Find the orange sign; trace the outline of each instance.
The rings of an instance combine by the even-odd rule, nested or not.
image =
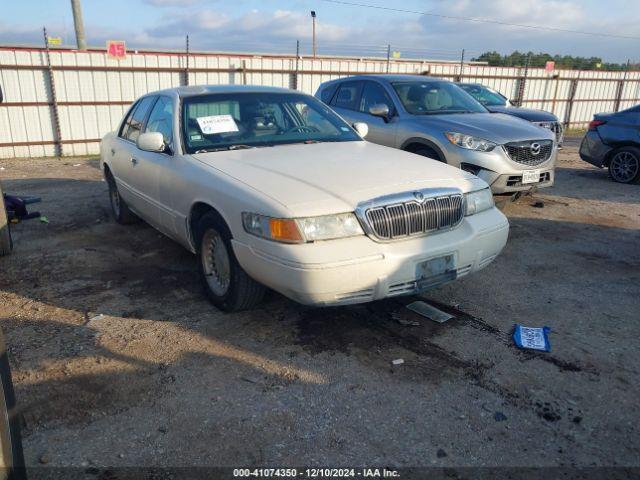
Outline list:
[[[550,72],[552,72],[555,68],[555,62],[553,61],[547,61],[545,67],[545,71]]]
[[[119,60],[126,58],[126,49],[124,41],[114,41],[110,40],[112,41],[107,41],[107,55],[112,58]]]

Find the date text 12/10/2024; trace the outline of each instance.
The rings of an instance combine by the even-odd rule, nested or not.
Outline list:
[[[302,469],[288,468],[259,468],[255,469],[243,468],[233,469],[233,476],[238,478],[247,477],[282,478],[295,478],[299,477],[314,478],[399,478],[401,474],[396,470],[385,468],[309,468]]]

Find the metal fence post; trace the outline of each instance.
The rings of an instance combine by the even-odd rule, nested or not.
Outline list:
[[[566,111],[565,109],[564,129],[567,130],[571,123],[571,118],[574,102],[579,80],[579,76],[576,78],[572,79],[570,87],[569,96]]]
[[[465,49],[462,49],[460,63],[460,69],[458,79],[459,82],[461,82],[463,78],[463,69],[464,63]]]
[[[528,74],[530,55],[527,55],[525,63],[524,71],[523,75],[519,80],[518,91],[516,101],[516,105],[520,107],[523,104],[526,82]]]
[[[189,85],[189,35],[186,35],[186,63],[184,75],[185,76],[184,81],[184,85],[187,86]]]
[[[43,28],[44,41],[46,52],[46,58],[49,81],[49,85],[51,94],[52,107],[54,134],[54,147],[55,155],[59,157],[62,156],[62,143],[58,106],[55,85],[55,81],[50,58],[50,52],[46,28]]]
[[[630,65],[630,60],[627,60],[626,67],[622,79],[617,82],[616,98],[614,104],[614,111],[617,113],[620,109],[624,86],[626,80]]]
[[[391,47],[389,43],[387,46],[387,50],[386,69],[386,73],[389,73],[390,69],[390,65]]]
[[[299,66],[300,48],[300,44],[299,40],[296,40],[296,51],[295,66],[295,70],[292,76],[291,81],[291,88],[294,90],[298,90],[298,82]]]

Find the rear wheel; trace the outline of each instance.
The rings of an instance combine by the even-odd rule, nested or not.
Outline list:
[[[109,171],[106,174],[106,179],[108,184],[110,203],[113,216],[116,221],[121,224],[130,224],[138,222],[139,218],[130,210],[127,204],[120,195],[115,180]]]
[[[609,174],[614,181],[621,183],[632,183],[640,181],[640,150],[633,147],[624,147],[615,151],[609,163]]]
[[[2,190],[0,186],[0,256],[8,255],[11,251],[13,246],[12,241],[11,233],[5,206]]]
[[[198,224],[197,233],[198,256],[202,283],[208,298],[214,305],[222,310],[230,312],[245,310],[252,308],[262,300],[265,292],[265,287],[249,277],[239,264],[232,249],[231,242],[231,235],[226,224],[215,212],[209,212],[202,217]]]
[[[0,337],[0,378],[1,382],[0,395],[0,478],[6,478],[16,480],[25,478],[24,462],[19,422],[15,404],[15,399],[9,365],[4,342]]]

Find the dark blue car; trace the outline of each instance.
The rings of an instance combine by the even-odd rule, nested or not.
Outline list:
[[[480,84],[472,83],[456,83],[460,87],[482,104],[492,113],[501,113],[511,115],[526,120],[544,128],[552,130],[555,134],[558,145],[562,145],[564,132],[562,124],[554,114],[543,110],[525,108],[515,106],[503,95],[497,91],[489,87]]]
[[[599,167],[608,167],[610,176],[614,181],[622,183],[640,183],[640,105],[628,109],[614,113],[602,113],[594,115],[594,119],[589,124],[588,130],[581,143],[580,150],[580,157],[585,161]]]

